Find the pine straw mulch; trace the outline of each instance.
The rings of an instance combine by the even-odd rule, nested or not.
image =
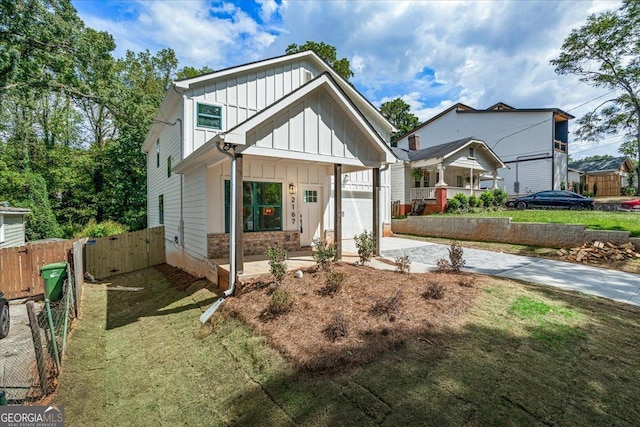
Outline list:
[[[276,316],[269,315],[267,308],[274,288],[270,275],[249,281],[237,288],[237,298],[229,298],[224,305],[224,312],[238,317],[259,334],[267,338],[268,342],[297,368],[312,372],[336,371],[346,367],[363,364],[390,350],[400,348],[410,339],[423,341],[434,346],[440,346],[443,332],[460,324],[461,316],[474,300],[483,281],[483,277],[465,273],[452,274],[438,273],[403,274],[344,263],[337,263],[332,267],[332,271],[345,273],[344,285],[335,295],[327,295],[323,290],[330,272],[308,269],[299,280],[290,272],[277,289],[289,291],[294,302],[290,312]],[[444,293],[441,299],[425,299],[422,295],[432,283],[444,286]]]

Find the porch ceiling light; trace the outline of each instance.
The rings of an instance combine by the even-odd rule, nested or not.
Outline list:
[[[296,187],[292,182],[289,186],[289,194],[291,195],[295,195],[296,193]]]

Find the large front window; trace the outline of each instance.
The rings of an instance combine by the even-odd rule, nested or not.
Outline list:
[[[243,184],[243,229],[246,232],[257,231],[275,231],[282,230],[282,184],[278,183],[245,181]],[[225,232],[229,232],[230,222],[229,216],[230,208],[230,181],[225,180]]]

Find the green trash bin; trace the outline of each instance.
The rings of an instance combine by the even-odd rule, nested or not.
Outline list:
[[[51,301],[59,301],[62,296],[63,284],[67,276],[67,269],[68,263],[64,262],[54,263],[45,265],[40,268],[40,274],[45,283],[45,298],[47,298]]]

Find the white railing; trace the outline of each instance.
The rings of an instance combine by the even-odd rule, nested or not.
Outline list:
[[[411,188],[410,195],[412,200],[417,199],[417,200],[436,199],[435,193],[436,187],[424,187],[420,188]],[[461,193],[469,197],[472,193],[470,188],[452,187],[447,187],[447,199],[453,198],[456,194]],[[473,194],[477,196],[488,190],[484,189],[474,189]]]

